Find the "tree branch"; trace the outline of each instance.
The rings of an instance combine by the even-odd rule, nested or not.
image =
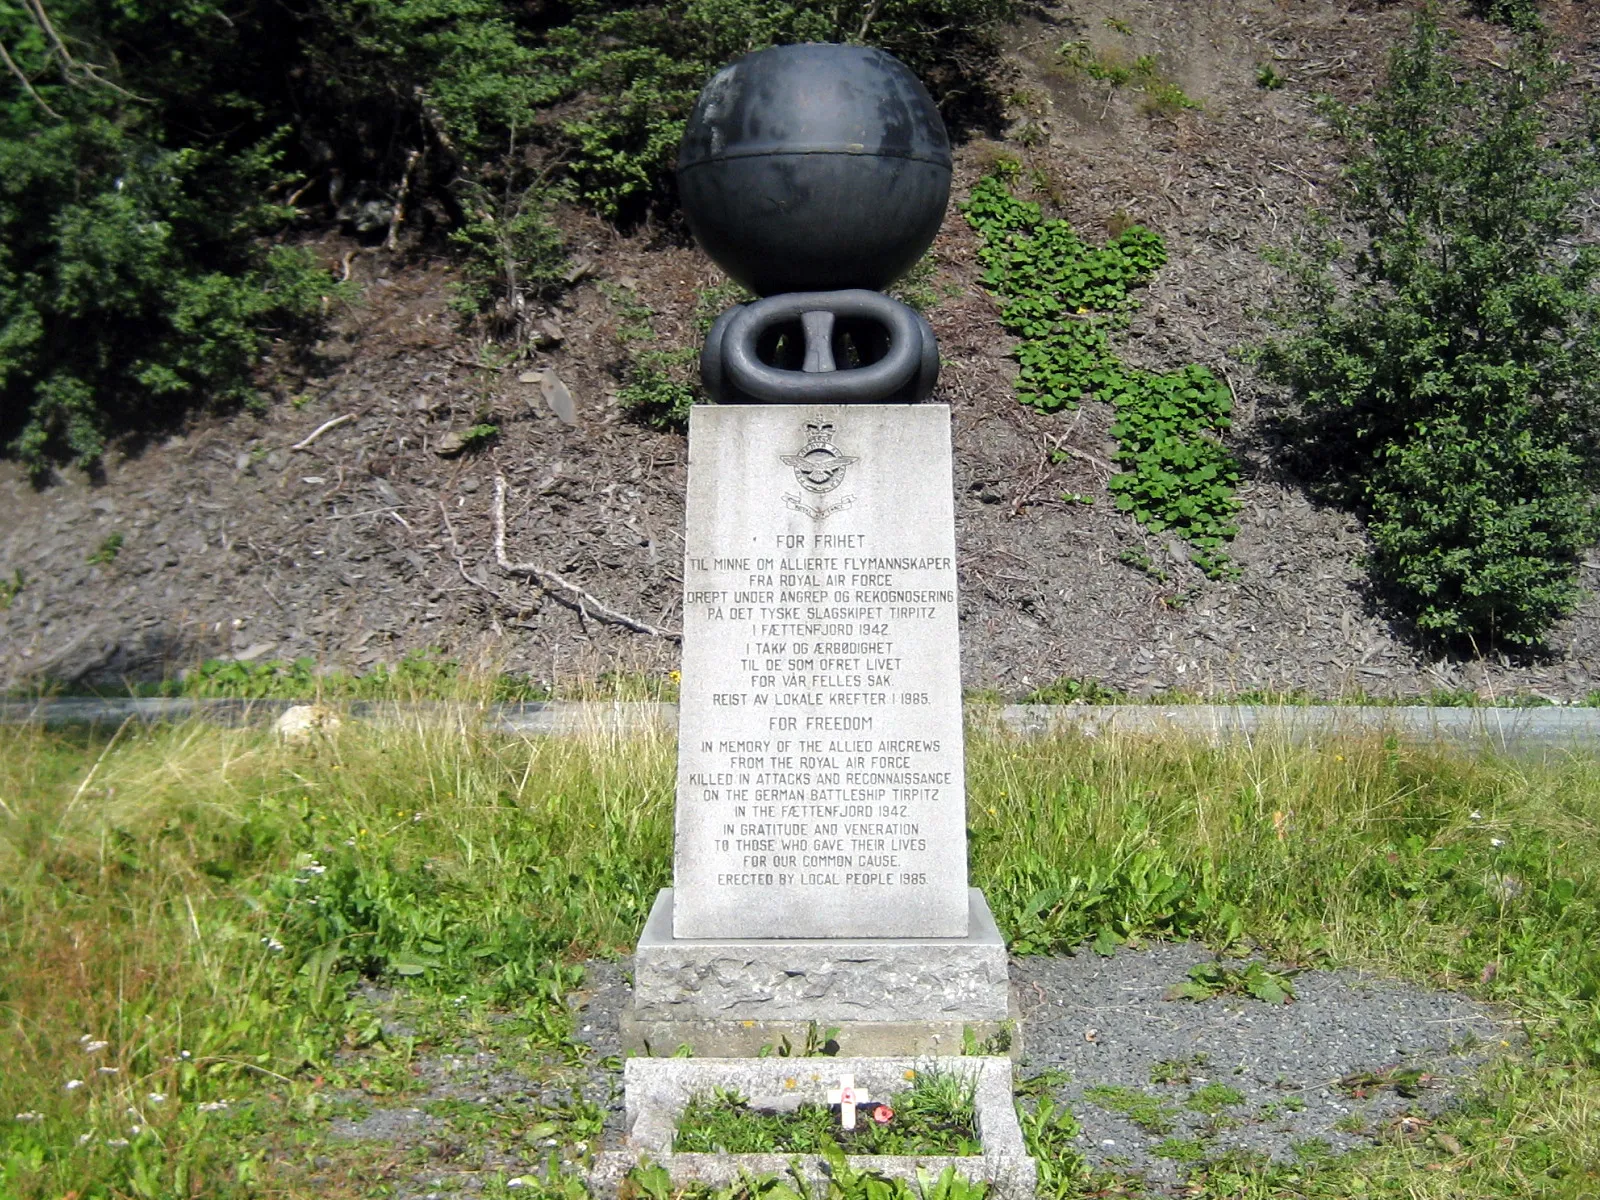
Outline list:
[[[61,116],[52,109],[34,89],[29,79],[12,57],[2,41],[0,43],[0,55],[9,71],[17,78],[30,97],[51,117],[57,120],[62,120]]]
[[[677,641],[681,640],[681,631],[659,628],[611,609],[585,590],[535,563],[512,563],[507,555],[505,505],[507,485],[503,477],[496,475],[493,513],[494,551],[498,565],[506,574],[530,576],[549,594],[559,602],[575,609],[580,615],[623,626],[632,630]]]

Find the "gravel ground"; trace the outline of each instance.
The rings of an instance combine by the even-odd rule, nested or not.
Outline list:
[[[1011,968],[1024,1016],[1025,1056],[1016,1073],[1019,1083],[1050,1071],[1048,1093],[1081,1120],[1083,1154],[1099,1169],[1143,1176],[1151,1186],[1179,1185],[1188,1167],[1157,1150],[1215,1158],[1234,1150],[1288,1161],[1298,1154],[1354,1151],[1396,1128],[1415,1137],[1462,1094],[1473,1071],[1518,1038],[1511,1026],[1491,1009],[1467,998],[1348,971],[1306,971],[1293,978],[1297,1001],[1278,1007],[1251,999],[1220,997],[1200,1003],[1162,1000],[1164,992],[1212,954],[1199,944],[1157,944],[1106,959],[1089,954],[1018,959]],[[581,990],[572,994],[576,1040],[592,1048],[582,1071],[542,1085],[486,1043],[466,1038],[448,1052],[421,1056],[415,1065],[424,1090],[391,1107],[373,1106],[361,1117],[335,1117],[327,1131],[332,1138],[393,1145],[395,1195],[412,1200],[480,1190],[486,1174],[523,1172],[537,1167],[541,1149],[490,1148],[469,1170],[460,1161],[462,1137],[428,1108],[447,1099],[481,1107],[486,1117],[512,1118],[566,1105],[576,1091],[605,1110],[601,1149],[622,1149],[625,1130],[618,1016],[631,997],[628,960],[589,962]],[[1134,1090],[1157,1103],[1172,1128],[1153,1133],[1085,1094],[1098,1086]],[[1410,1099],[1382,1086],[1356,1097],[1339,1082],[1361,1071],[1378,1075],[1395,1068],[1421,1069],[1429,1077]],[[1240,1098],[1213,1115],[1187,1107],[1198,1090],[1217,1083],[1236,1090]],[[392,997],[380,988],[368,997],[382,1010]]]
[[[1209,1158],[1236,1149],[1288,1160],[1310,1139],[1321,1139],[1335,1152],[1354,1150],[1409,1117],[1405,1130],[1416,1133],[1456,1099],[1467,1076],[1516,1035],[1490,1008],[1462,996],[1374,978],[1355,971],[1306,971],[1293,978],[1297,1001],[1279,1007],[1249,998],[1219,997],[1201,1003],[1162,1000],[1163,992],[1213,955],[1199,944],[1158,944],[1105,959],[1089,954],[1016,960],[1011,971],[1023,1003],[1025,1061],[1020,1077],[1053,1068],[1070,1076],[1053,1091],[1082,1121],[1084,1153],[1098,1166],[1144,1172],[1151,1181],[1175,1181],[1181,1165],[1151,1152],[1164,1138],[1202,1142]],[[1154,1134],[1084,1096],[1097,1084],[1137,1089],[1171,1106],[1172,1132]],[[1422,1069],[1433,1078],[1410,1100],[1383,1086],[1358,1099],[1338,1082],[1358,1072],[1378,1073],[1394,1067]],[[1242,1094],[1242,1102],[1222,1109],[1232,1128],[1208,1127],[1207,1115],[1184,1107],[1195,1090],[1209,1083],[1221,1083]],[[1152,1083],[1152,1072],[1162,1063],[1187,1064],[1187,1082]]]

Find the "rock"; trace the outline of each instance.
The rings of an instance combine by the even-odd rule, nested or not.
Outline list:
[[[349,342],[339,339],[330,339],[314,345],[313,350],[317,356],[330,363],[341,363],[347,361],[355,355],[355,346]]]
[[[545,372],[541,370],[529,370],[519,375],[518,381],[524,384],[538,384],[542,379]]]
[[[563,281],[570,286],[591,274],[593,269],[593,263],[591,259],[584,257],[576,260],[571,264],[563,276]]]
[[[273,650],[277,644],[272,642],[262,642],[252,644],[248,648],[234,656],[234,660],[240,662],[249,662],[257,660]]]
[[[323,705],[295,705],[284,711],[275,723],[274,730],[280,740],[288,744],[306,744],[319,734],[326,735],[337,731],[341,723],[337,713]]]
[[[571,392],[555,372],[551,370],[545,372],[540,382],[540,391],[547,406],[566,425],[574,427],[577,423],[575,402]]]
[[[434,447],[434,453],[441,457],[455,457],[464,451],[468,444],[465,435],[459,431],[449,431],[441,437]]]
[[[541,349],[546,349],[561,344],[564,340],[564,332],[556,321],[551,317],[536,323],[532,330],[532,340],[535,347]]]

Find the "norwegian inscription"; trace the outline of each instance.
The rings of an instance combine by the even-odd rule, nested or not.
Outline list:
[[[804,409],[754,406],[695,410],[685,571],[685,633],[677,822],[675,929],[679,937],[965,936],[967,907],[953,516],[949,484],[948,411],[941,406]]]

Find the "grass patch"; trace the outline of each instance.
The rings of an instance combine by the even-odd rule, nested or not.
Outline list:
[[[1169,1134],[1176,1127],[1178,1111],[1160,1097],[1150,1095],[1137,1089],[1119,1085],[1093,1085],[1083,1092],[1086,1099],[1107,1110],[1122,1115],[1149,1134]]]
[[[568,1095],[589,1058],[565,998],[583,987],[575,962],[629,951],[657,890],[669,880],[673,743],[660,737],[519,740],[482,731],[471,710],[351,723],[311,748],[280,747],[267,732],[188,723],[99,734],[0,729],[0,1195],[24,1199],[266,1195],[334,1200],[404,1187],[423,1168],[515,1148],[528,1174],[554,1153],[559,1181],[596,1130],[592,1095],[520,1115],[449,1111],[435,1150],[329,1140],[331,1113],[417,1104],[423,1061],[454,1047],[498,1053],[529,1079]],[[974,730],[968,752],[972,870],[1015,948],[1026,954],[1092,943],[1111,953],[1134,938],[1198,936],[1293,964],[1351,964],[1500,1001],[1524,1021],[1528,1056],[1487,1069],[1477,1088],[1419,1139],[1394,1139],[1358,1156],[1273,1167],[1239,1157],[1206,1165],[1200,1196],[1587,1197],[1600,1192],[1600,775],[1592,758],[1498,759],[1363,740],[1308,746],[1265,740],[1215,747],[1167,738],[1075,735],[1028,741]],[[1024,1125],[1048,1162],[1046,1197],[1065,1200],[1096,1187],[1075,1151],[1076,1124],[1038,1081]],[[1181,1112],[1147,1097],[1156,1124]],[[374,1011],[374,987],[395,1011]]]
[[[1186,1102],[1186,1107],[1195,1111],[1210,1114],[1219,1114],[1226,1108],[1244,1104],[1244,1096],[1239,1090],[1218,1082],[1212,1082],[1196,1089]]]
[[[807,1102],[791,1112],[752,1108],[743,1096],[725,1090],[694,1098],[679,1119],[674,1147],[675,1152],[820,1154],[830,1146],[852,1155],[980,1155],[972,1082],[958,1076],[923,1070],[910,1087],[887,1101],[860,1105],[855,1129],[844,1130],[834,1107]]]

